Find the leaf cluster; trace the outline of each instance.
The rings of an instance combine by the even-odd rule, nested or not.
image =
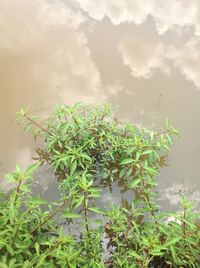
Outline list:
[[[71,107],[64,105],[58,105],[50,116],[42,125],[37,123],[34,116],[23,109],[18,114],[18,120],[29,121],[25,129],[31,131],[36,138],[40,136],[43,140],[43,145],[36,149],[38,162],[22,172],[17,165],[15,173],[8,175],[8,179],[16,182],[16,187],[8,196],[2,195],[0,209],[0,267],[117,267],[149,267],[176,268],[199,267],[200,259],[200,218],[183,194],[180,195],[181,207],[180,212],[170,213],[162,213],[156,201],[157,195],[154,188],[157,184],[156,177],[166,162],[167,154],[172,144],[172,137],[178,135],[177,130],[166,120],[165,128],[158,131],[139,128],[129,123],[122,123],[113,115],[109,106],[88,107],[79,103]],[[59,182],[61,198],[57,204],[50,204],[32,195],[31,188],[32,172],[44,163],[50,165],[54,171]],[[114,204],[103,207],[99,206],[103,191],[107,188],[112,192],[113,187],[120,187],[121,205]],[[167,221],[168,217],[173,217],[173,221]]]

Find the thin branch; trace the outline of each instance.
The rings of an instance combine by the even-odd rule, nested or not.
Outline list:
[[[72,117],[75,123],[80,130],[81,128],[79,124],[74,115]]]
[[[40,228],[52,218],[66,205],[67,201],[66,199],[55,211],[51,214],[42,222],[31,232],[31,236],[32,235]]]
[[[17,235],[17,234],[19,230],[19,228],[22,223],[21,221],[17,226],[17,227],[13,236],[13,238],[11,246],[13,246],[15,242]],[[27,214],[34,208],[30,208],[26,211],[26,215]]]
[[[36,122],[28,116],[26,114],[25,116],[27,120],[28,120],[33,124],[44,132],[52,136],[57,139],[58,139],[55,135],[46,129],[41,126]]]
[[[88,222],[87,208],[86,203],[87,194],[84,190],[84,204],[83,202],[84,209],[83,207],[84,211],[84,215],[85,225],[88,236],[90,236],[90,234]]]
[[[144,191],[144,192],[148,206],[149,206],[151,214],[153,218],[157,228],[158,232],[160,233],[159,225],[154,212],[152,205],[150,201],[150,199],[148,194],[145,189],[145,184],[144,179],[142,179],[142,183]],[[143,174],[143,169],[141,165],[141,164],[140,160],[139,163],[140,174],[141,178]]]
[[[155,135],[156,137],[170,133],[173,129],[169,129],[158,133]]]
[[[20,177],[19,182],[17,186],[15,197],[14,202],[14,206],[16,204],[19,194],[21,185],[22,183],[22,177],[21,179]]]
[[[12,248],[14,244],[16,239],[17,235],[20,225],[19,223],[18,225],[15,232],[13,236],[13,238],[11,246]]]

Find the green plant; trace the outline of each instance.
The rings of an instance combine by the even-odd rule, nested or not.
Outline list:
[[[194,212],[192,206],[181,193],[182,213],[164,214],[160,212],[156,202],[157,193],[153,190],[157,184],[156,177],[159,173],[160,168],[164,165],[167,153],[172,143],[172,136],[177,135],[177,131],[166,120],[166,128],[159,132],[151,131],[145,128],[141,129],[129,123],[120,123],[112,114],[110,108],[106,105],[95,107],[89,107],[78,104],[72,107],[65,105],[57,106],[55,110],[43,124],[37,123],[35,117],[26,110],[22,109],[17,115],[18,120],[28,122],[25,129],[33,132],[35,138],[40,136],[43,141],[43,145],[36,149],[38,163],[30,167],[21,175],[18,166],[15,173],[8,176],[8,178],[16,181],[18,186],[8,197],[2,196],[0,211],[1,224],[0,231],[3,235],[0,245],[0,267],[28,267],[156,267],[199,267],[200,249],[199,215]],[[50,164],[58,178],[61,197],[59,204],[53,206],[37,198],[31,196],[28,182],[31,177],[30,173],[44,163]],[[105,188],[111,189],[117,186],[121,188],[121,205],[108,205],[102,208],[97,205]],[[56,216],[65,221],[65,228],[56,223]],[[166,218],[172,214],[176,221],[166,223]],[[23,245],[21,251],[18,250],[19,245]]]

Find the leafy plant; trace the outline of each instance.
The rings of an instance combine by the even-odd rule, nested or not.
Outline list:
[[[160,169],[165,163],[166,157],[172,143],[172,137],[178,133],[166,119],[166,127],[158,132],[139,128],[129,123],[120,123],[112,113],[110,107],[106,105],[91,108],[77,103],[74,107],[60,104],[43,124],[36,122],[35,116],[29,113],[27,109],[22,109],[17,115],[17,120],[27,122],[25,130],[31,131],[36,139],[40,137],[43,141],[43,145],[36,149],[37,157],[37,162],[22,173],[17,165],[15,173],[8,175],[7,178],[17,183],[17,187],[8,196],[2,195],[0,209],[0,267],[144,267],[199,267],[200,259],[200,231],[199,215],[194,212],[192,204],[181,194],[181,200],[182,212],[163,214],[156,203],[157,194],[154,189],[157,184],[156,179]],[[61,194],[61,199],[57,205],[49,204],[45,201],[31,195],[31,186],[32,172],[45,162],[52,167],[57,177]],[[99,207],[98,202],[102,197],[102,192],[106,187],[112,192],[113,187],[121,187],[121,205],[108,205],[104,207]],[[175,220],[170,222],[165,222],[169,216],[173,216]]]

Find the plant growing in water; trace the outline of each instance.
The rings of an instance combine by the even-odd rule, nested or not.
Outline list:
[[[13,180],[17,183],[17,187],[7,196],[2,194],[0,209],[0,231],[1,235],[0,244],[0,267],[117,267],[199,267],[200,259],[200,236],[199,215],[193,212],[193,207],[181,193],[182,212],[170,214],[162,214],[156,202],[157,193],[153,190],[157,184],[155,178],[164,163],[167,153],[172,143],[172,136],[177,135],[177,131],[167,121],[165,129],[158,132],[138,128],[132,124],[121,123],[113,116],[108,106],[89,107],[77,104],[72,107],[65,105],[57,106],[55,110],[43,124],[38,124],[35,117],[23,109],[17,114],[18,120],[28,122],[25,128],[33,133],[36,139],[39,135],[43,140],[43,145],[36,149],[37,155],[37,162],[22,173],[18,166],[15,173],[8,175],[8,179]],[[30,195],[30,185],[31,173],[40,165],[48,163],[53,169],[57,177],[61,194],[61,201],[55,206]],[[112,187],[120,187],[122,196],[121,205],[113,204],[102,208],[97,204],[106,188],[112,191]],[[165,223],[168,215],[173,215],[176,221]],[[65,229],[60,225],[55,216],[60,217],[65,224]]]

